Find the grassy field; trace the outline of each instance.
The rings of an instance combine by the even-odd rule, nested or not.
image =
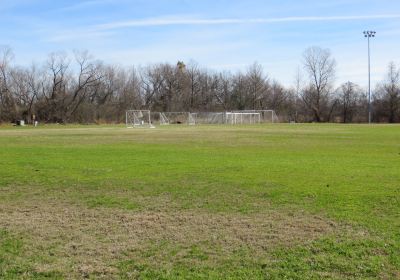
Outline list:
[[[65,279],[266,279],[400,279],[400,125],[279,125],[225,127],[221,126],[171,126],[153,129],[130,129],[114,126],[53,126],[37,128],[0,127],[0,279]]]

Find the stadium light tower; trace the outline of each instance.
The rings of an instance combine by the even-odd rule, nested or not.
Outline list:
[[[370,52],[370,38],[371,38],[375,37],[376,33],[375,31],[364,31],[363,33],[365,38],[367,38],[368,42],[368,94],[368,121],[370,125],[371,123],[371,72]]]

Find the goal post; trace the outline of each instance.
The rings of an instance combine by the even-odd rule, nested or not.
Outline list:
[[[154,128],[154,127],[151,120],[151,114],[150,110],[129,110],[127,111],[126,112],[126,127],[129,128]]]
[[[277,115],[274,110],[243,110],[241,111],[232,111],[232,113],[259,113],[260,115],[260,123],[275,123],[279,122],[279,119]]]
[[[190,113],[194,120],[196,125],[199,124],[199,125],[204,124],[225,124],[225,113],[223,112],[198,112],[194,113]]]
[[[166,113],[160,112],[159,115],[159,119],[160,125],[169,125],[170,123],[170,121],[165,114]]]
[[[189,111],[188,116],[188,125],[196,125],[196,114],[194,113],[190,113]]]
[[[234,125],[241,124],[260,124],[261,122],[261,114],[257,112],[226,112],[225,115],[225,120],[226,124],[230,124]]]
[[[196,115],[195,113],[187,112],[161,112],[160,115],[160,124],[166,125],[164,124],[178,125],[176,124],[183,125],[195,125],[196,123]]]
[[[272,123],[279,122],[279,119],[275,112],[276,111],[272,111]]]

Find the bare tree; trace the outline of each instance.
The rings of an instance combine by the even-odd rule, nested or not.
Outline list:
[[[291,104],[294,109],[293,118],[296,123],[298,122],[299,112],[300,108],[301,96],[301,91],[304,86],[303,83],[303,78],[302,73],[300,69],[300,67],[298,67],[295,74],[294,87],[294,89],[291,94],[292,104]]]
[[[305,90],[303,91],[302,98],[307,107],[313,112],[314,117],[314,121],[321,122],[323,119],[322,108],[327,104],[331,90],[332,85],[335,75],[335,69],[336,63],[328,49],[323,49],[319,47],[310,47],[303,53],[303,66],[310,79],[309,84]]]
[[[140,108],[142,107],[143,103],[142,97],[144,96],[142,92],[142,86],[139,74],[137,70],[133,67],[125,74],[121,69],[119,76],[121,76],[119,80],[122,87],[122,90],[118,96],[117,95],[119,105],[118,108],[118,112],[121,117],[125,117],[125,110],[129,109]]]
[[[57,53],[51,53],[48,58],[46,65],[47,69],[46,78],[46,88],[44,92],[43,99],[43,103],[40,107],[38,113],[40,118],[48,122],[63,122],[64,118],[65,106],[65,99],[67,95],[67,87],[70,80],[67,71],[69,67],[69,61],[67,55],[62,52]]]
[[[15,116],[15,106],[14,101],[11,95],[10,88],[10,74],[11,70],[10,67],[10,63],[14,56],[12,51],[10,47],[5,46],[0,48],[0,122],[3,120],[12,120]]]
[[[246,95],[247,85],[247,81],[246,76],[240,72],[238,73],[232,77],[232,96],[231,98],[232,102],[232,106],[238,110],[242,110],[246,109],[247,105],[246,103],[247,101]]]
[[[361,96],[361,91],[359,86],[349,81],[341,85],[338,91],[338,98],[341,110],[341,119],[343,123],[348,123],[353,121],[353,118],[357,111],[358,106]]]
[[[268,106],[263,106],[263,109],[272,109],[278,111],[282,111],[284,108],[289,97],[288,92],[279,82],[274,80],[268,91],[269,93],[267,97],[268,103],[267,101]]]
[[[77,80],[73,83],[71,95],[67,99],[65,110],[65,117],[64,121],[68,120],[77,110],[82,103],[88,96],[93,89],[99,84],[104,75],[103,70],[101,63],[97,61],[93,61],[92,58],[86,50],[81,52],[75,51],[75,60],[78,65],[78,76]]]
[[[164,81],[164,77],[162,73],[160,65],[155,66],[149,66],[141,69],[140,72],[141,87],[142,97],[144,102],[143,106],[146,108],[156,109],[160,109],[160,106],[165,108],[165,105],[161,105],[159,101],[161,96],[162,88]]]
[[[230,105],[232,89],[232,85],[231,81],[232,81],[230,73],[224,72],[214,75],[214,82],[215,86],[214,95],[216,99],[216,105],[222,109],[223,110],[231,110]]]
[[[188,102],[188,109],[191,110],[195,109],[196,106],[198,101],[198,95],[199,97],[201,91],[200,78],[200,72],[198,64],[194,62],[190,62],[188,66],[186,68],[186,73],[188,80],[188,85],[189,89],[188,94],[189,101]]]
[[[246,74],[249,80],[248,81],[248,85],[249,89],[248,90],[249,94],[251,97],[252,109],[264,109],[262,105],[262,99],[266,97],[265,96],[267,92],[268,78],[264,75],[262,66],[257,63],[253,63],[255,64],[251,65]]]
[[[390,124],[400,120],[400,71],[392,61],[388,66],[388,70],[386,79],[378,88],[377,94],[382,104],[383,115],[387,115],[387,120]]]
[[[92,58],[87,51],[75,52],[71,60],[66,53],[52,53],[45,63],[28,67],[15,66],[11,64],[13,56],[9,48],[0,49],[0,121],[9,121],[24,119],[29,122],[32,115],[36,115],[39,121],[50,122],[122,122],[127,109],[149,109],[155,111],[206,111],[264,109],[275,109],[280,115],[280,119],[303,121],[323,121],[340,120],[344,122],[365,121],[365,117],[362,113],[366,107],[366,100],[363,93],[358,86],[350,82],[341,85],[335,92],[333,86],[335,70],[335,62],[329,51],[316,47],[305,50],[303,57],[303,66],[308,78],[304,83],[299,70],[293,87],[289,90],[275,80],[270,80],[259,63],[252,64],[244,74],[240,72],[233,74],[228,71],[212,71],[200,68],[195,62],[185,63],[180,61],[176,64],[167,64],[150,65],[137,69],[105,64]],[[394,122],[400,121],[400,71],[391,62],[386,80],[378,86],[374,99],[374,116],[375,120]]]
[[[180,88],[178,74],[178,70],[179,70],[178,66],[173,66],[168,64],[164,64],[160,66],[160,70],[163,77],[163,81],[161,89],[160,101],[162,105],[164,111],[180,111],[179,105],[175,101],[180,92]]]

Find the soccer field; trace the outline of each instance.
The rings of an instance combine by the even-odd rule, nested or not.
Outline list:
[[[79,279],[83,278],[132,279],[400,279],[400,125],[275,124],[247,126],[168,126],[151,129],[128,129],[118,126],[55,126],[32,128],[0,127],[0,279]]]

